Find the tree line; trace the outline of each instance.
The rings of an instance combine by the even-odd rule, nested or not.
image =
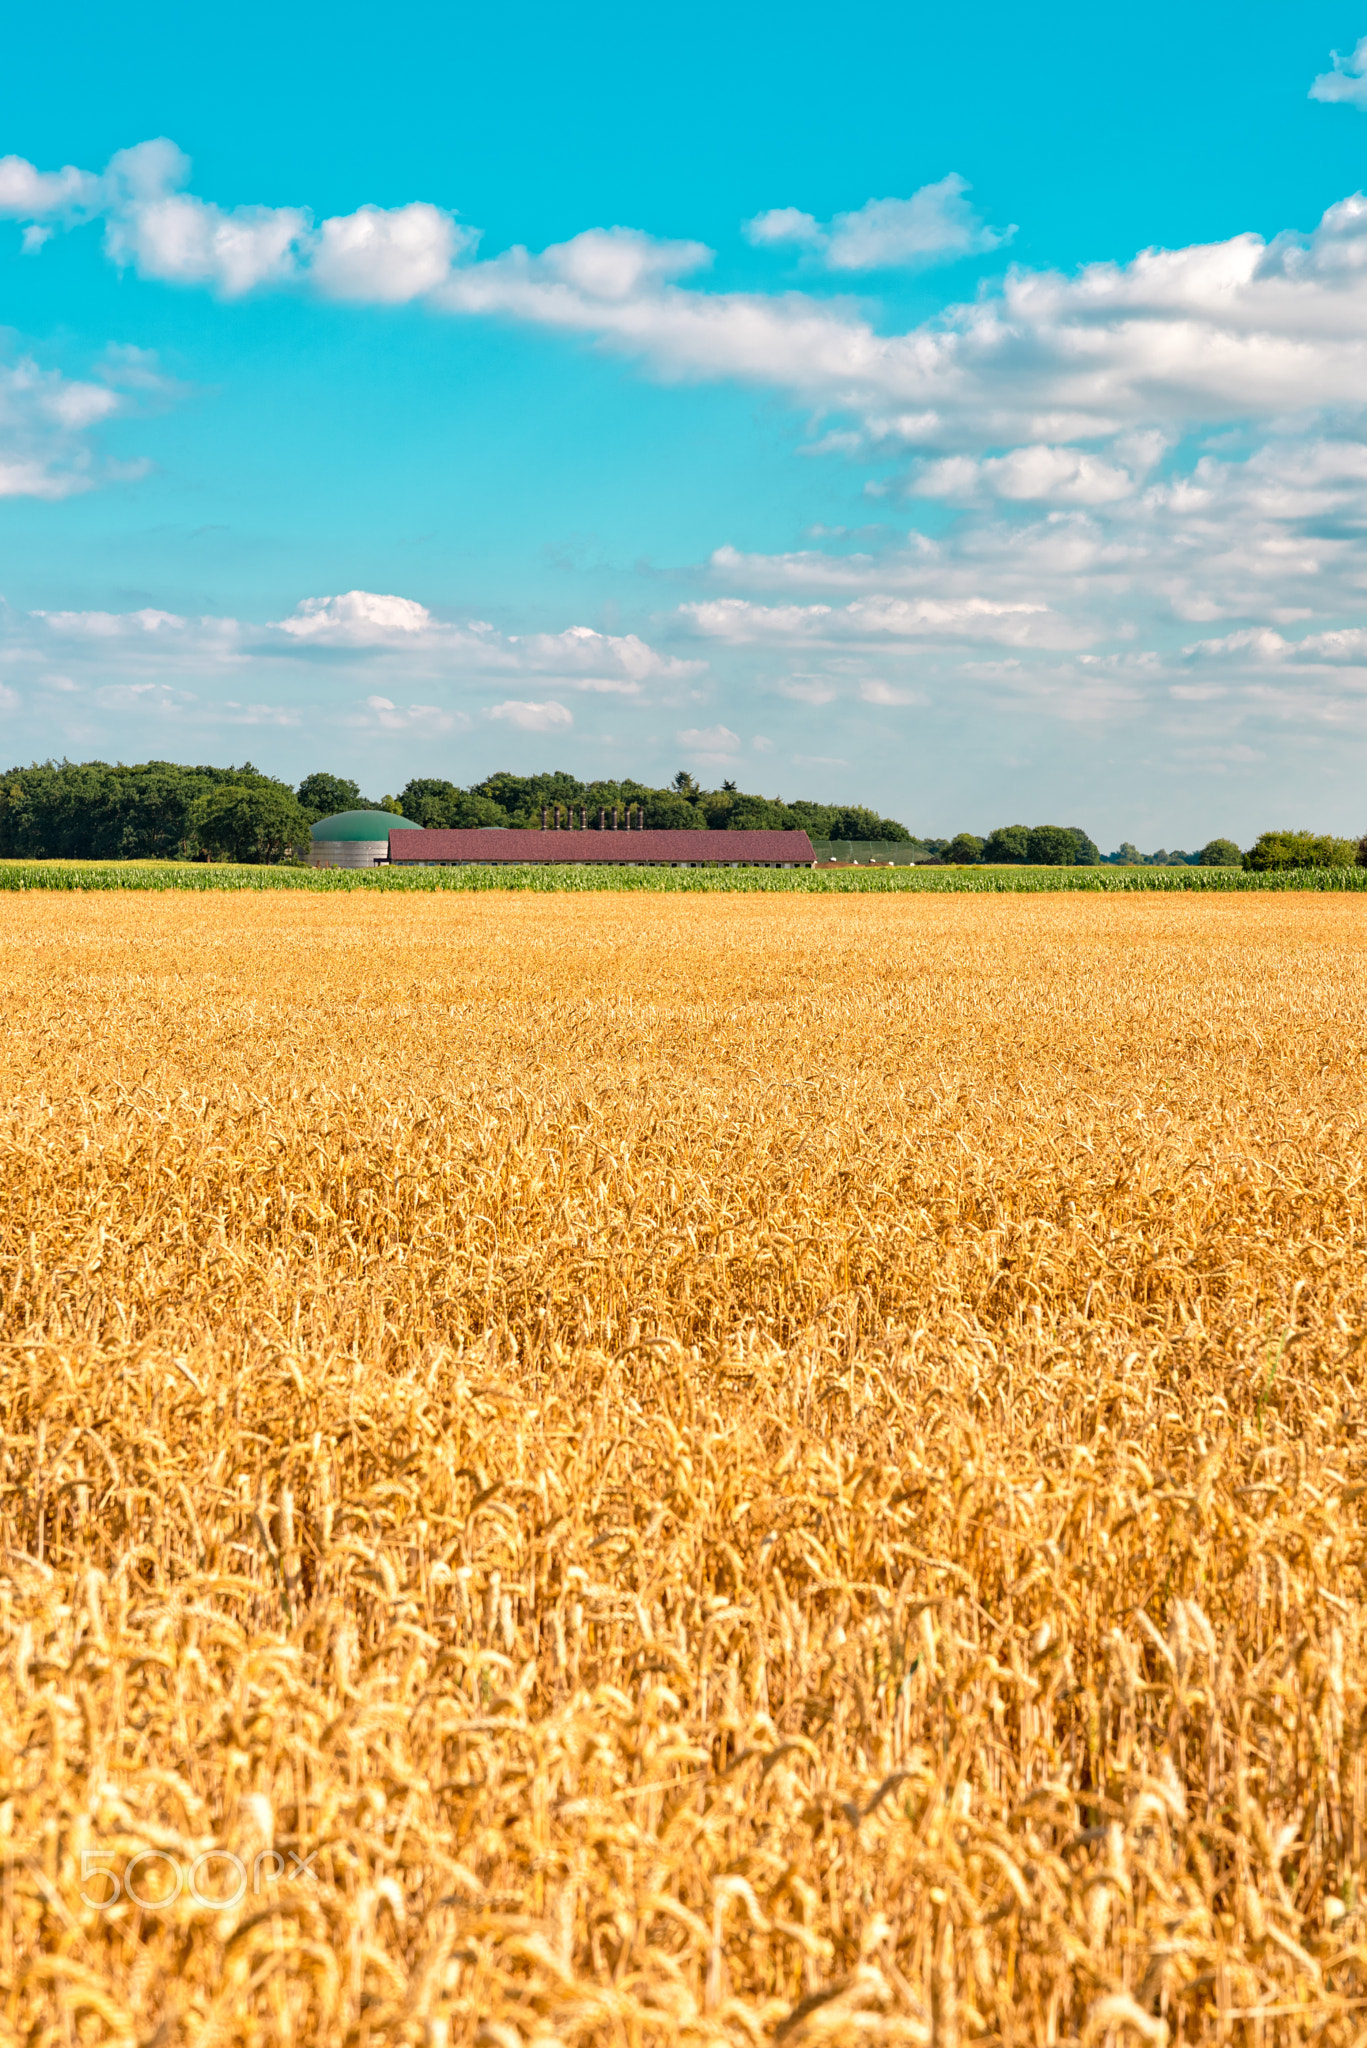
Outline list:
[[[1080,828],[1014,825],[998,828],[983,838],[967,833],[926,842],[934,857],[951,864],[1198,866],[1240,868],[1251,871],[1367,865],[1367,841],[1301,831],[1271,831],[1261,834],[1250,849],[1242,850],[1228,837],[1212,838],[1197,852],[1161,849],[1145,856],[1128,840],[1110,855],[1103,855]]]
[[[238,767],[187,766],[161,761],[136,764],[50,762],[0,771],[0,853],[2,857],[278,861],[307,846],[310,825],[325,817],[355,808],[385,811],[426,827],[539,827],[547,809],[585,811],[595,826],[600,810],[638,808],[648,829],[804,829],[814,838],[913,843],[908,828],[865,807],[772,798],[741,792],[732,781],[707,792],[682,770],[664,790],[633,780],[584,782],[564,771],[525,777],[501,771],[468,788],[431,777],[411,780],[395,795],[367,799],[355,781],[319,770],[293,788],[245,763]]]
[[[556,807],[585,813],[592,828],[600,814],[640,806],[646,829],[741,830],[805,830],[813,840],[854,840],[913,845],[913,836],[906,826],[862,806],[825,804],[804,798],[790,801],[740,791],[732,780],[710,791],[682,769],[667,788],[655,788],[629,779],[584,782],[563,771],[521,777],[503,770],[466,789],[436,777],[412,780],[398,793],[397,805],[414,823],[429,827],[503,826],[513,828],[541,827],[543,813]]]
[[[648,829],[805,830],[814,842],[860,842],[902,846],[919,858],[950,863],[1088,866],[1104,864],[1239,866],[1256,869],[1367,864],[1367,843],[1294,830],[1265,833],[1245,852],[1227,838],[1212,839],[1196,853],[1163,850],[1144,856],[1129,842],[1105,856],[1081,827],[1008,825],[986,834],[924,839],[866,807],[744,793],[730,780],[709,791],[683,770],[663,789],[629,779],[584,782],[564,771],[522,777],[503,770],[465,788],[440,778],[415,778],[394,795],[366,799],[355,781],[318,770],[293,787],[245,762],[240,767],[190,766],[161,761],[130,765],[62,760],[0,770],[0,858],[227,860],[262,863],[298,858],[314,821],[352,808],[385,811],[426,827],[539,827],[547,810],[584,812],[595,826],[600,812],[638,808]]]

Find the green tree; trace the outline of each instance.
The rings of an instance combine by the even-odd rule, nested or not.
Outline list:
[[[739,793],[730,799],[730,808],[726,818],[726,830],[784,830],[789,822],[788,809],[781,802],[746,793]]]
[[[588,802],[586,787],[579,779],[565,771],[555,771],[532,776],[517,776],[507,771],[499,771],[469,789],[468,795],[487,798],[498,804],[512,825],[540,827],[542,810],[555,804],[579,806]]]
[[[977,864],[984,859],[984,841],[972,833],[958,833],[949,843],[944,852],[943,859],[952,864]]]
[[[463,799],[465,793],[455,783],[439,778],[417,778],[409,781],[400,792],[399,799],[403,814],[416,824],[429,829],[449,827],[451,810]]]
[[[334,815],[362,807],[360,789],[357,782],[319,771],[305,777],[295,792],[297,802],[303,809],[312,813],[315,819]]]
[[[1070,829],[1058,826],[1042,825],[1030,829],[1027,840],[1027,861],[1033,865],[1056,866],[1071,866],[1076,864],[1076,844]]]
[[[485,826],[509,826],[512,821],[503,806],[490,797],[462,789],[448,781],[436,778],[420,778],[409,781],[400,793],[397,802],[400,814],[423,827],[445,829]]]
[[[1307,831],[1263,832],[1244,858],[1243,865],[1254,871],[1305,868],[1317,869],[1354,865],[1358,848],[1355,842],[1328,835],[1317,835]]]
[[[863,806],[847,806],[838,811],[835,821],[835,829],[828,836],[834,839],[879,842],[910,843],[913,837],[904,825],[883,817]]]
[[[219,787],[268,782],[248,761],[241,768],[189,767],[158,760],[141,764],[75,763],[63,760],[15,768],[0,775],[0,854],[41,858],[172,859],[189,855],[192,841],[189,815],[197,800]]]
[[[1226,838],[1214,838],[1203,847],[1195,858],[1198,865],[1212,867],[1241,867],[1243,859],[1241,851],[1234,842]]]
[[[191,810],[189,823],[204,849],[234,861],[252,864],[270,864],[278,861],[291,849],[308,844],[309,819],[290,791],[283,786],[265,781],[249,785],[226,785],[200,798]]]
[[[649,792],[644,799],[646,829],[707,830],[707,820],[702,811],[684,797],[671,790]]]
[[[1082,828],[1072,827],[1067,829],[1074,844],[1074,859],[1072,864],[1080,866],[1097,866],[1101,864],[1101,856],[1096,845]]]
[[[995,829],[988,837],[983,848],[983,861],[990,864],[1024,864],[1029,857],[1028,846],[1030,830],[1023,825],[1013,825]]]

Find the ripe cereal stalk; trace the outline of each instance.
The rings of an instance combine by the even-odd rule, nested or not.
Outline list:
[[[1351,896],[299,895],[0,896],[4,1012],[0,1240],[0,2039],[206,2048],[621,2044],[1359,2042],[1367,2022],[1363,1344],[1365,1340],[1363,912]]]

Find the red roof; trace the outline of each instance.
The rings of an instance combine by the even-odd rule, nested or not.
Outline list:
[[[471,828],[467,829],[398,829],[388,835],[391,864],[456,863],[530,863],[637,864],[642,863],[809,864],[816,858],[806,831],[607,830],[571,831]]]

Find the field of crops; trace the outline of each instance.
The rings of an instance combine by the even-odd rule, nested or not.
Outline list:
[[[1367,892],[1367,870],[1356,866],[1260,871],[1194,867],[1035,867],[1023,866],[775,868],[749,867],[639,867],[532,864],[350,870],[299,867],[126,861],[8,861],[0,861],[0,891],[238,893],[301,890],[325,893],[412,893],[473,892],[598,893],[885,894],[1120,893]]]
[[[1367,914],[1347,895],[349,894],[0,894],[0,1342],[0,2040],[58,2048],[533,2048],[973,2043],[1362,2042],[1367,2025],[1367,1448],[1361,1395],[1367,1328]]]

